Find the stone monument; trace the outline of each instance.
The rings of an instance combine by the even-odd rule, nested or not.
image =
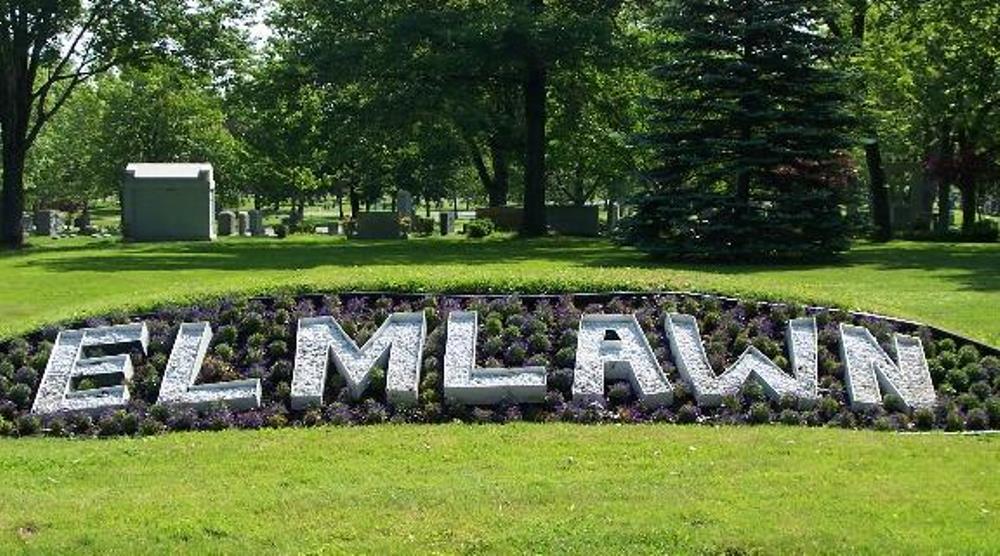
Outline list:
[[[403,237],[403,233],[397,213],[391,212],[367,212],[359,214],[357,222],[356,231],[354,237],[358,239],[399,239]]]
[[[236,232],[236,214],[232,211],[223,211],[218,214],[218,236],[233,236]]]
[[[592,237],[600,235],[599,207],[595,206],[577,206],[548,206],[546,210],[549,227],[555,232],[563,235]]]
[[[40,210],[35,213],[34,218],[34,225],[37,235],[53,237],[57,236],[62,232],[63,226],[61,215],[57,211],[51,210]]]
[[[441,212],[439,215],[439,230],[441,235],[444,236],[454,233],[455,227],[455,212]]]
[[[265,230],[263,217],[263,213],[258,210],[252,210],[248,212],[250,234],[254,237],[261,237],[265,236]]]
[[[396,200],[396,211],[400,218],[413,217],[414,213],[413,199],[411,193],[401,188],[397,193]]]
[[[247,211],[240,211],[237,213],[238,229],[238,235],[243,236],[249,235],[250,230],[249,215]]]
[[[205,163],[132,163],[127,166],[123,183],[122,198],[122,219],[123,237],[134,241],[211,240],[216,237],[215,214],[215,185],[212,165]]]

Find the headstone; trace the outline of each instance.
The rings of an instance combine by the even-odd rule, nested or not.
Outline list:
[[[557,233],[564,235],[593,237],[600,234],[599,210],[598,206],[547,206],[546,211],[547,221],[550,228]]]
[[[401,189],[397,192],[396,201],[396,211],[400,218],[408,217],[412,217],[414,213],[413,200],[412,195],[406,190]]]
[[[439,231],[442,236],[448,235],[454,233],[455,227],[455,213],[451,212],[441,212],[439,215]]]
[[[61,216],[57,211],[51,210],[42,210],[36,212],[34,216],[34,224],[37,235],[53,237],[58,236],[62,231],[63,224]]]
[[[486,219],[492,221],[495,228],[499,231],[520,231],[523,221],[523,209],[515,207],[490,207],[488,208],[480,208],[475,210],[477,219]]]
[[[28,213],[24,213],[22,217],[22,227],[23,233],[27,235],[33,233],[35,228],[34,223],[34,219],[33,215]]]
[[[621,218],[621,211],[620,206],[616,203],[612,203],[609,205],[608,216],[608,228],[609,232],[613,231],[617,226]]]
[[[264,226],[263,213],[258,210],[252,210],[248,212],[249,222],[249,226],[250,234],[254,237],[261,237],[265,236],[265,230]]]
[[[85,211],[74,219],[74,225],[81,234],[93,233],[95,231],[91,225],[91,218],[89,212]]]
[[[327,231],[329,235],[334,236],[339,236],[344,234],[344,228],[342,222],[338,221],[334,221],[329,224]]]
[[[123,234],[125,238],[134,241],[209,240],[216,238],[215,184],[212,165],[204,163],[134,163],[127,166],[122,191],[122,212]]]
[[[402,231],[397,213],[391,212],[367,212],[359,214],[357,222],[357,228],[354,237],[358,239],[399,239],[403,237]]]
[[[234,234],[236,230],[236,215],[231,211],[221,211],[217,217],[218,223],[218,235],[223,236],[230,236]]]
[[[248,212],[244,211],[240,211],[237,213],[238,229],[238,235],[243,236],[249,235],[250,229],[249,216]]]

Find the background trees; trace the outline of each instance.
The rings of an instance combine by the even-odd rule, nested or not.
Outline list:
[[[98,0],[90,2],[75,0],[34,1],[12,0],[3,3],[0,10],[0,135],[2,139],[3,179],[0,205],[0,242],[9,247],[17,247],[23,242],[21,220],[25,204],[24,183],[25,163],[32,146],[46,125],[83,83],[114,68],[136,62],[154,53],[165,54],[182,63],[201,63],[202,68],[224,71],[232,68],[231,62],[239,58],[233,50],[232,31],[227,25],[239,12],[240,4],[230,0]]]
[[[226,202],[249,195],[260,208],[291,204],[291,217],[300,219],[307,205],[330,196],[347,217],[406,188],[424,205],[457,201],[526,207],[526,234],[545,232],[545,203],[583,204],[615,201],[641,208],[632,239],[660,247],[709,243],[735,257],[756,242],[771,254],[799,241],[793,252],[837,250],[843,246],[844,216],[864,216],[877,240],[901,234],[949,231],[956,199],[967,235],[987,231],[992,221],[976,224],[995,197],[1000,173],[998,7],[987,0],[799,0],[794,2],[697,0],[447,0],[443,2],[278,0],[268,12],[269,35],[252,49],[244,21],[255,5],[237,0],[150,0],[142,2],[12,3],[0,21],[0,73],[8,83],[0,115],[5,151],[3,221],[9,244],[18,244],[22,206],[81,208],[98,197],[114,197],[123,165],[132,160],[207,160],[214,163]],[[845,205],[844,192],[868,191]]]

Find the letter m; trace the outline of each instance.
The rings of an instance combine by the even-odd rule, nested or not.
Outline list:
[[[307,318],[299,320],[294,372],[291,390],[291,403],[295,410],[322,403],[328,368],[331,361],[346,382],[353,398],[358,399],[370,383],[373,369],[378,366],[386,370],[386,396],[388,401],[399,404],[416,402],[426,326],[424,313],[393,313],[360,349],[332,317]]]

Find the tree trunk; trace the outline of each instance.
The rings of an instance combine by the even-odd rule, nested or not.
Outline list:
[[[25,157],[16,143],[9,147],[5,140],[3,150],[2,209],[0,216],[2,223],[2,244],[9,248],[20,248],[24,241],[22,221],[25,204],[23,182]]]
[[[18,71],[27,64],[14,62],[3,75],[0,94],[0,132],[2,136],[2,160],[3,164],[2,191],[0,195],[0,241],[7,248],[20,248],[24,242],[22,221],[25,204],[24,186],[23,181],[28,145],[28,130],[31,107],[32,84]]]
[[[876,138],[865,145],[866,162],[869,170],[869,184],[872,207],[872,214],[874,226],[874,240],[883,242],[891,240],[892,236],[891,210],[888,187],[884,170],[882,164],[880,146]]]
[[[967,135],[964,130],[960,132],[958,140],[958,183],[961,195],[963,220],[962,225],[962,234],[971,234],[977,218],[977,194],[975,177],[975,155],[974,150],[967,138]]]
[[[510,173],[509,169],[510,163],[505,151],[495,137],[491,139],[490,144],[493,172],[493,177],[491,186],[488,190],[489,202],[489,207],[502,207],[507,205],[509,192],[509,177]]]
[[[525,152],[525,180],[523,234],[530,237],[544,235],[547,231],[545,200],[546,178],[545,158],[546,154],[546,129],[547,71],[536,44],[529,44],[526,73],[524,84],[525,124],[526,147]],[[544,0],[532,0],[532,6],[536,15],[540,15],[544,7]]]
[[[951,197],[950,199],[951,186],[950,181],[946,178],[942,178],[938,184],[938,208],[937,231],[942,234],[949,232],[951,221]]]
[[[349,197],[351,209],[351,218],[355,220],[360,212],[360,199],[355,185],[352,181],[349,185]]]

